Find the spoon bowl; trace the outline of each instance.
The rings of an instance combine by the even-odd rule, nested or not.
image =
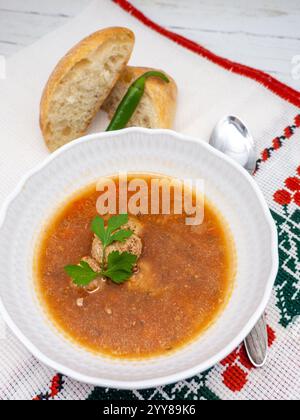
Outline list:
[[[234,116],[229,116],[222,119],[216,126],[211,136],[210,143],[212,146],[230,157],[247,170],[250,174],[254,173],[256,166],[256,150],[253,138],[246,126],[240,119]]]

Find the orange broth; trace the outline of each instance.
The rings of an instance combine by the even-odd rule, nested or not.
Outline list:
[[[64,270],[65,265],[76,264],[85,256],[90,254],[93,237],[90,227],[91,222],[97,213],[96,204],[99,194],[93,185],[73,197],[50,221],[41,239],[37,254],[37,286],[42,303],[46,308],[50,318],[61,331],[74,342],[93,352],[119,358],[138,359],[168,354],[195,340],[215,321],[227,304],[233,288],[235,267],[235,255],[233,241],[225,222],[213,206],[206,202],[204,221],[200,226],[187,226],[185,222],[186,215],[142,215],[136,216],[143,229],[140,235],[143,243],[143,252],[138,264],[140,270],[121,286],[108,280],[104,290],[90,295],[85,289],[74,286]],[[143,178],[150,184],[152,177],[144,174]],[[83,306],[77,306],[78,299],[83,299]]]

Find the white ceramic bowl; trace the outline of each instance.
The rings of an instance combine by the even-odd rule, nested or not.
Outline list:
[[[240,167],[205,143],[164,130],[154,131],[142,129],[129,129],[121,132],[105,133],[88,136],[62,148],[25,178],[3,208],[0,218],[0,311],[7,323],[21,341],[38,359],[60,372],[78,380],[100,386],[128,389],[152,387],[174,382],[192,376],[209,368],[231,353],[243,340],[261,316],[268,302],[278,268],[277,235],[275,226],[264,198],[253,179]],[[236,242],[238,257],[238,270],[235,289],[230,303],[215,325],[196,341],[175,354],[143,361],[120,361],[93,355],[69,342],[55,329],[47,318],[35,294],[33,283],[33,258],[36,241],[44,223],[59,205],[65,201],[67,196],[102,176],[115,174],[120,171],[160,173],[181,178],[201,178],[205,180],[206,195],[217,206],[229,223]]]

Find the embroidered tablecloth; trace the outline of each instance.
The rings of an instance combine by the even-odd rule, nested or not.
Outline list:
[[[216,120],[227,114],[237,114],[245,120],[254,135],[259,154],[255,178],[266,198],[278,227],[279,239],[280,268],[267,313],[270,355],[266,367],[259,370],[253,369],[248,360],[242,345],[218,365],[197,376],[178,383],[154,389],[139,391],[123,391],[99,388],[77,382],[47,367],[34,358],[14,336],[2,324],[0,332],[0,399],[42,399],[46,400],[89,399],[107,400],[118,399],[174,400],[263,399],[300,399],[300,152],[300,93],[280,83],[268,75],[217,56],[196,43],[170,32],[151,21],[125,0],[95,0],[88,9],[70,23],[9,59],[7,65],[7,80],[0,80],[0,134],[1,144],[0,167],[0,205],[12,190],[23,174],[47,156],[47,151],[43,144],[38,124],[38,105],[43,85],[56,62],[72,45],[84,36],[102,27],[111,26],[127,26],[136,32],[137,42],[131,64],[163,68],[175,78],[179,87],[179,109],[175,130],[207,140]],[[0,271],[2,282],[5,275]]]

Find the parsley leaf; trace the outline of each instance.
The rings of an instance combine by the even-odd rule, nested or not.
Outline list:
[[[118,230],[125,224],[127,224],[129,219],[127,213],[122,215],[114,216],[109,219],[107,228],[105,228],[104,221],[101,217],[97,216],[93,219],[91,226],[92,230],[101,241],[105,251],[106,247],[116,241],[119,242],[123,242],[127,239],[132,236],[133,232],[130,230]],[[117,229],[118,231],[114,233]]]
[[[129,218],[128,214],[120,214],[122,215],[117,215],[110,218],[108,222],[108,230],[111,234],[112,233],[123,226],[124,225],[128,223],[129,219]]]
[[[133,235],[133,232],[130,230],[120,230],[111,236],[110,240],[111,242],[109,243],[118,242],[124,242]]]
[[[133,268],[137,261],[137,256],[134,255],[127,252],[121,253],[116,251],[109,254],[108,257],[107,270],[102,273],[104,276],[108,277],[116,283],[120,284],[127,280],[132,276]]]
[[[91,268],[87,262],[81,261],[79,265],[70,265],[65,267],[65,271],[68,275],[68,276],[72,278],[73,282],[78,286],[86,286],[89,284],[99,276],[99,273],[94,272]]]
[[[96,216],[93,220],[91,226],[92,231],[94,232],[101,241],[103,245],[104,246],[105,246],[106,240],[106,231],[104,221],[100,216]]]

